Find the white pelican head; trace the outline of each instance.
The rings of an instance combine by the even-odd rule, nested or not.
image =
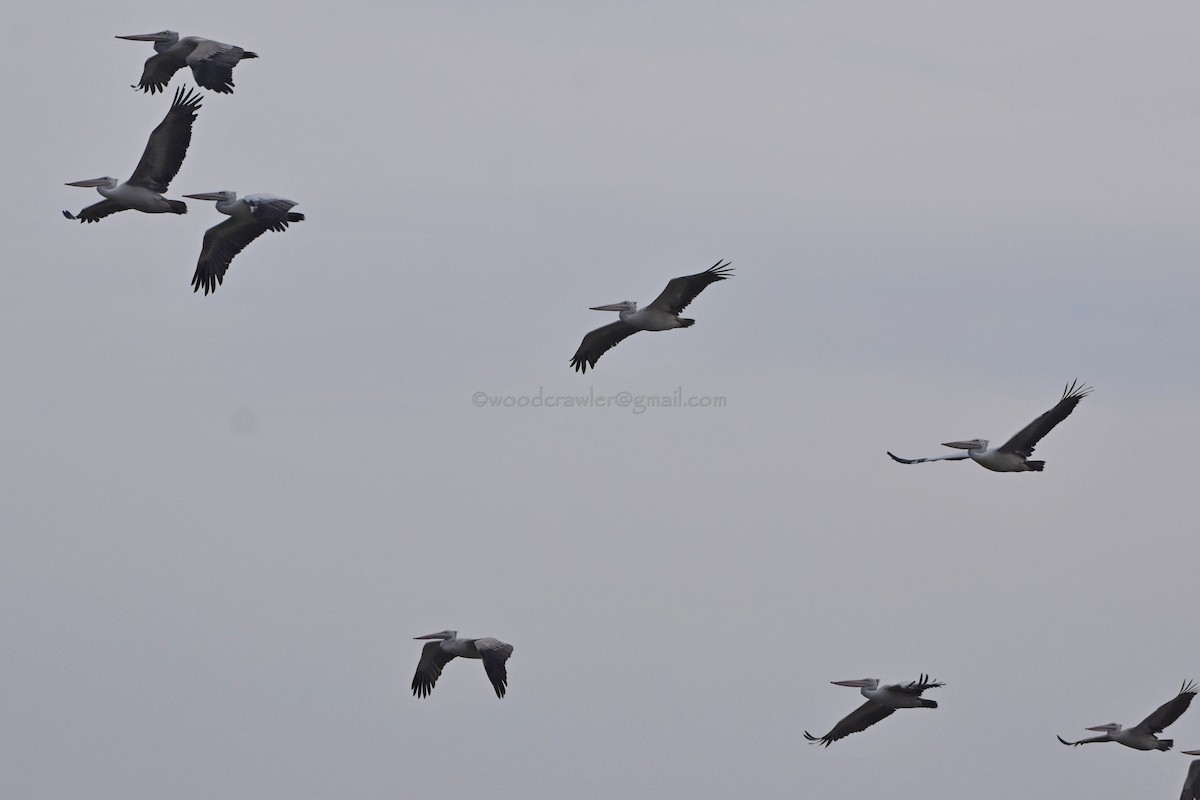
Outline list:
[[[965,440],[943,443],[943,446],[968,450],[986,450],[988,446],[988,440],[984,439],[973,439],[971,440]]]
[[[114,38],[137,41],[149,41],[157,43],[155,44],[164,43],[173,44],[179,40],[179,33],[169,30],[165,30],[157,32],[145,34],[133,35],[119,35]]]
[[[414,637],[415,640],[422,640],[433,639],[450,640],[455,638],[457,634],[457,631],[451,630],[444,630],[439,632],[421,636]]]
[[[635,312],[637,309],[637,302],[628,300],[622,302],[593,307],[589,310],[627,312]]]
[[[65,183],[69,186],[84,187],[95,187],[99,188],[114,189],[119,183],[118,179],[107,176],[97,178]]]
[[[879,684],[879,679],[875,678],[866,678],[864,679],[859,679],[835,681],[830,682],[836,685],[858,688],[876,689]]]

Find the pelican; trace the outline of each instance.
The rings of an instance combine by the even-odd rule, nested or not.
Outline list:
[[[507,679],[505,663],[513,651],[513,646],[490,637],[471,639],[459,638],[455,630],[445,630],[437,633],[416,637],[415,640],[432,640],[423,647],[421,657],[412,684],[413,695],[424,698],[430,694],[445,664],[457,657],[480,659],[498,697],[503,698],[506,691]]]
[[[838,681],[831,682],[836,685],[860,688],[861,694],[868,700],[837,723],[829,733],[818,738],[805,731],[804,736],[809,742],[826,746],[850,734],[862,731],[889,716],[898,708],[938,708],[938,702],[922,698],[921,695],[925,690],[944,686],[941,682],[930,681],[927,675],[923,674],[915,682],[880,686],[879,679],[874,678]]]
[[[1200,800],[1200,758],[1192,762],[1189,768],[1182,791],[1180,796],[1180,800]],[[1189,755],[1200,756],[1200,750],[1193,750],[1189,751],[1181,751],[1182,754]]]
[[[1043,471],[1045,462],[1038,460],[1028,460],[1038,442],[1072,412],[1081,399],[1091,393],[1091,387],[1078,386],[1076,381],[1065,388],[1062,398],[1054,407],[1037,418],[1002,445],[989,449],[988,439],[975,439],[944,443],[943,446],[966,450],[966,453],[927,458],[907,459],[901,458],[888,451],[888,455],[894,460],[903,464],[911,464],[929,461],[971,459],[987,469],[998,472]]]
[[[128,209],[133,209],[148,213],[163,213],[186,214],[187,208],[185,202],[164,198],[162,194],[181,167],[191,139],[192,126],[201,103],[201,95],[183,86],[177,89],[171,106],[164,118],[151,134],[142,156],[130,178],[123,183],[112,177],[104,177],[67,183],[68,186],[95,187],[105,199],[84,209],[77,216],[63,210],[65,218],[87,223],[96,222],[111,214]]]
[[[629,336],[639,331],[660,331],[688,327],[694,324],[694,319],[680,318],[679,315],[696,296],[710,284],[728,278],[732,272],[728,262],[718,262],[701,273],[672,279],[660,295],[644,309],[639,310],[636,302],[628,301],[595,307],[590,310],[619,312],[620,320],[591,331],[583,339],[571,362],[576,371],[584,373],[607,351]]]
[[[239,199],[234,191],[213,192],[183,195],[192,199],[216,201],[216,210],[231,217],[207,230],[203,239],[201,254],[192,281],[195,292],[203,286],[206,295],[220,284],[232,259],[251,242],[266,231],[285,231],[290,222],[304,221],[304,214],[289,211],[297,202],[269,194],[248,194]]]
[[[139,85],[132,87],[152,94],[164,90],[175,72],[185,66],[190,66],[196,83],[205,88],[220,93],[233,93],[232,69],[242,59],[258,58],[257,54],[236,46],[198,37],[186,37],[181,39],[176,31],[164,30],[155,33],[121,36],[115,38],[137,41],[152,41],[157,54],[146,61]]]
[[[1189,706],[1197,691],[1196,685],[1189,681],[1184,683],[1179,693],[1173,698],[1161,706],[1137,725],[1131,728],[1125,728],[1117,722],[1086,728],[1086,730],[1103,732],[1103,735],[1073,742],[1069,742],[1058,736],[1059,741],[1065,745],[1076,746],[1088,743],[1114,741],[1134,749],[1167,751],[1173,746],[1173,740],[1156,738],[1155,734],[1160,733],[1179,718]]]

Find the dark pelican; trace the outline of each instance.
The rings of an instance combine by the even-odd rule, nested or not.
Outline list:
[[[138,41],[152,41],[157,54],[146,61],[140,82],[135,88],[151,93],[164,90],[175,72],[185,66],[190,66],[196,83],[205,88],[220,93],[233,93],[232,69],[242,59],[258,58],[257,54],[236,46],[198,37],[186,37],[181,39],[176,31],[165,30],[156,33],[122,36],[115,38]]]
[[[879,680],[875,678],[839,681],[832,681],[836,685],[858,687],[867,701],[837,723],[829,733],[822,737],[816,737],[805,731],[804,736],[809,742],[826,746],[850,734],[862,731],[889,716],[898,708],[938,708],[937,702],[920,697],[925,690],[945,686],[940,682],[930,681],[927,675],[923,674],[915,682],[880,686]]]
[[[719,262],[701,273],[672,279],[660,295],[646,307],[639,310],[636,302],[630,301],[595,307],[590,310],[619,311],[620,320],[588,332],[570,363],[576,370],[584,374],[607,351],[629,336],[639,331],[659,331],[688,327],[694,324],[694,319],[680,318],[679,315],[702,290],[714,282],[726,279],[733,272],[728,263]]]
[[[1038,442],[1072,412],[1081,399],[1092,391],[1091,387],[1079,386],[1074,382],[1066,388],[1060,401],[1051,409],[1040,416],[1002,445],[989,449],[987,439],[975,439],[944,443],[943,446],[966,450],[966,453],[936,457],[911,459],[900,458],[889,451],[888,455],[899,463],[910,464],[942,460],[962,460],[970,458],[989,470],[1000,472],[1040,471],[1044,470],[1044,461],[1028,460]]]
[[[424,646],[412,684],[413,695],[424,698],[430,694],[445,665],[456,657],[482,659],[484,667],[498,697],[503,698],[506,692],[507,677],[505,663],[513,651],[513,646],[493,638],[464,639],[457,637],[457,631],[447,630],[436,633],[414,637],[418,640],[435,639]]]
[[[1180,797],[1180,800],[1200,800],[1200,758],[1191,762]],[[1181,751],[1182,754],[1200,756],[1200,750],[1192,750],[1190,751]]]
[[[216,210],[231,217],[207,230],[203,239],[202,250],[192,281],[195,292],[203,286],[206,295],[220,284],[232,259],[252,241],[267,231],[285,231],[289,223],[303,221],[304,214],[289,211],[297,202],[268,194],[248,194],[239,199],[233,191],[215,192],[183,195],[187,198],[216,201]]]
[[[130,178],[122,184],[112,176],[66,183],[70,186],[95,187],[106,199],[84,209],[76,216],[65,210],[63,215],[69,219],[78,219],[82,222],[96,222],[111,214],[128,209],[133,209],[148,213],[165,213],[184,214],[187,210],[185,202],[167,199],[161,196],[180,169],[190,142],[193,123],[201,103],[201,95],[185,87],[177,89],[171,106],[164,118],[151,134],[142,156]]]
[[[1125,728],[1116,722],[1087,728],[1085,730],[1100,731],[1105,735],[1085,739],[1073,742],[1069,742],[1058,736],[1058,740],[1065,745],[1076,746],[1088,743],[1114,741],[1134,749],[1168,751],[1173,745],[1173,739],[1159,739],[1155,736],[1174,722],[1186,711],[1197,692],[1196,685],[1189,681],[1184,683],[1179,693],[1152,713],[1136,726]]]

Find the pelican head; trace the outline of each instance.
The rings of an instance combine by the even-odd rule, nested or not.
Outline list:
[[[1114,733],[1121,730],[1123,726],[1118,723],[1107,723],[1107,724],[1085,728],[1087,730],[1101,732]]]
[[[444,630],[439,632],[421,636],[414,637],[415,640],[427,640],[432,639],[451,640],[455,638],[457,634],[457,631],[451,630]]]
[[[637,312],[637,302],[628,300],[623,302],[593,307],[589,310],[627,312]]]
[[[110,190],[115,188],[119,183],[118,179],[107,176],[103,177],[66,183],[67,186],[104,188]]]
[[[157,32],[145,34],[131,35],[119,35],[114,38],[137,41],[150,41],[156,43],[156,48],[161,43],[172,45],[178,41],[179,37],[177,32],[169,30],[165,30]]]
[[[209,201],[223,201],[230,202],[236,200],[236,192],[226,190],[213,192],[193,194],[185,194],[184,197],[193,199]]]
[[[836,685],[858,688],[876,689],[879,684],[879,679],[875,678],[866,678],[864,679],[859,679],[835,681],[830,682]]]
[[[986,450],[988,446],[988,440],[984,439],[973,439],[971,440],[966,440],[944,443],[943,446],[968,450]]]

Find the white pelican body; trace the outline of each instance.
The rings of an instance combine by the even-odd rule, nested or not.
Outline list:
[[[943,443],[943,446],[965,450],[966,453],[927,458],[907,459],[901,458],[890,452],[886,453],[898,463],[909,464],[943,460],[964,460],[969,458],[989,470],[999,472],[1043,471],[1045,461],[1029,459],[1039,441],[1072,412],[1081,399],[1093,390],[1074,382],[1066,388],[1060,401],[1051,409],[1040,416],[999,447],[989,448],[989,440],[981,438]]]
[[[938,708],[938,702],[922,698],[921,694],[927,689],[941,687],[943,683],[929,680],[927,675],[922,674],[917,681],[905,684],[883,685],[875,678],[835,681],[831,682],[836,685],[860,688],[860,692],[868,701],[838,722],[830,732],[822,737],[816,737],[805,731],[804,736],[810,742],[826,746],[852,733],[861,731],[892,714],[897,708]]]
[[[220,93],[233,93],[232,69],[242,59],[258,58],[257,54],[236,46],[198,37],[185,37],[181,39],[176,31],[165,30],[155,33],[115,37],[126,40],[154,42],[155,55],[146,61],[142,77],[136,88],[152,94],[164,90],[174,73],[184,66],[190,67],[196,83],[205,88]]]
[[[447,630],[414,638],[418,640],[434,640],[425,645],[412,683],[413,695],[424,698],[430,694],[445,664],[456,657],[480,659],[498,697],[505,697],[507,683],[506,662],[513,652],[513,646],[490,637],[474,639],[457,638],[457,631]]]
[[[575,370],[584,373],[606,352],[628,336],[640,331],[659,331],[690,327],[696,321],[678,316],[694,298],[711,283],[728,278],[733,271],[728,264],[719,261],[704,272],[672,279],[660,295],[645,308],[639,309],[636,302],[629,301],[594,307],[590,310],[619,312],[619,321],[591,331],[584,338],[571,363]]]
[[[203,200],[216,200],[215,209],[231,218],[207,230],[203,239],[202,250],[192,281],[195,292],[203,286],[206,295],[222,283],[226,271],[233,258],[252,241],[267,231],[285,231],[290,223],[305,220],[304,214],[289,211],[297,202],[270,194],[248,194],[239,199],[234,191],[213,192],[183,195],[189,198]]]
[[[1177,719],[1189,706],[1196,693],[1196,686],[1190,682],[1185,682],[1177,696],[1161,706],[1139,724],[1127,729],[1117,722],[1086,728],[1086,730],[1102,732],[1102,736],[1089,738],[1069,743],[1059,735],[1058,740],[1065,745],[1076,746],[1089,743],[1113,741],[1136,750],[1151,750],[1168,751],[1173,745],[1173,740],[1157,738],[1156,734],[1160,733]]]
[[[1191,762],[1179,800],[1200,800],[1200,759]],[[1200,756],[1200,750],[1192,750],[1190,751],[1181,751],[1182,754]]]
[[[187,210],[185,202],[164,198],[162,194],[180,169],[190,143],[192,127],[201,99],[198,93],[181,88],[176,91],[173,103],[164,118],[151,134],[141,158],[129,180],[123,183],[112,177],[107,177],[71,182],[65,185],[83,187],[95,187],[105,199],[84,209],[77,216],[63,210],[65,218],[88,223],[95,222],[111,214],[129,209],[150,213],[165,213],[184,214]]]

